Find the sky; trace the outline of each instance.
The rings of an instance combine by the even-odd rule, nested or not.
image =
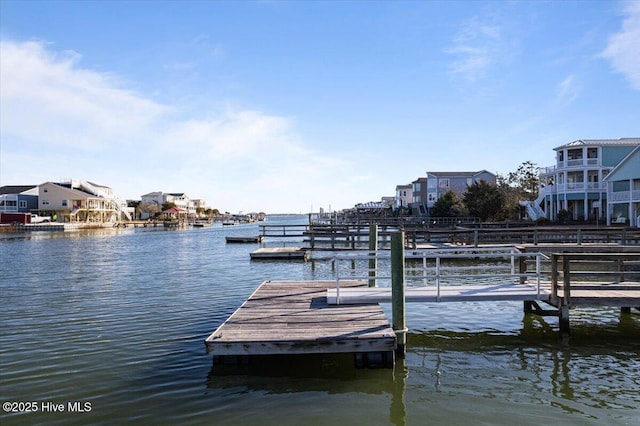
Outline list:
[[[640,137],[640,1],[270,1],[199,1],[1,0],[0,5],[0,186],[78,179],[111,187],[120,199],[135,199],[154,191],[185,193],[189,198],[204,199],[208,207],[230,212],[302,213],[340,210],[395,194],[396,185],[408,184],[431,171],[488,171],[505,176],[527,160],[541,167],[555,164],[554,148],[575,140]]]

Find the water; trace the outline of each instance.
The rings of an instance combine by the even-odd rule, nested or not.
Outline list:
[[[640,314],[622,315],[615,308],[572,310],[572,337],[560,339],[556,318],[523,317],[521,303],[466,303],[439,305],[408,304],[408,355],[392,370],[356,370],[349,355],[283,357],[267,358],[249,366],[214,366],[203,340],[241,304],[264,279],[328,279],[334,272],[327,261],[307,262],[250,261],[249,254],[258,244],[225,244],[225,234],[257,235],[257,224],[175,231],[113,230],[0,235],[0,401],[25,402],[21,407],[39,412],[0,414],[0,424],[143,424],[306,425],[541,424],[561,423],[591,425],[640,423]],[[272,239],[268,245],[286,244]]]

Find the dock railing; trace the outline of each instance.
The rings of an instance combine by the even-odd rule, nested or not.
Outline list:
[[[629,313],[632,307],[640,308],[640,252],[628,253],[553,253],[551,257],[551,297],[550,303],[558,307],[560,331],[569,332],[569,308],[577,306],[601,306],[620,307],[622,312]]]
[[[299,224],[280,224],[276,225],[272,224],[259,224],[260,232],[261,237],[276,237],[281,238],[296,237],[300,237],[304,236],[309,229],[309,225]]]
[[[545,254],[538,252],[523,253],[516,248],[457,248],[453,249],[408,250],[404,256],[404,268],[403,285],[409,288],[435,288],[437,302],[441,302],[440,291],[443,286],[485,285],[504,284],[528,284],[535,288],[536,298],[540,298],[544,272],[542,267],[549,259]],[[390,287],[393,273],[391,269],[391,259],[394,253],[387,251],[363,251],[356,253],[339,253],[334,255],[332,261],[335,269],[336,281],[336,303],[340,305],[340,280],[373,280],[375,286]],[[367,260],[375,259],[378,266],[373,270],[368,267]]]
[[[640,253],[553,253],[551,257],[551,286],[553,299],[569,306],[573,303],[571,290],[582,291],[582,298],[589,298],[587,291],[595,295],[598,292],[615,290],[622,291],[629,290],[640,291]]]

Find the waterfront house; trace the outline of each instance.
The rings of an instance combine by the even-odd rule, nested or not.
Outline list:
[[[420,178],[412,183],[413,187],[413,201],[411,206],[415,215],[427,215],[438,199],[451,190],[461,200],[464,196],[468,187],[477,182],[484,181],[491,184],[496,184],[496,175],[485,170],[473,172],[427,172],[427,178]]]
[[[10,185],[0,187],[0,212],[9,213],[29,213],[38,209],[38,185]]]
[[[417,216],[427,216],[428,214],[426,202],[427,198],[427,177],[421,177],[416,180],[412,182],[412,201],[410,205],[412,211],[412,215]]]
[[[38,210],[56,217],[57,221],[68,222],[81,222],[102,223],[113,222],[124,219],[132,219],[125,201],[119,200],[114,194],[111,188],[86,181],[69,179],[61,182],[46,182],[38,186]]]
[[[142,219],[146,219],[155,216],[155,214],[162,212],[163,204],[167,203],[171,203],[176,207],[186,212],[186,216],[191,217],[195,217],[196,213],[196,206],[199,205],[204,205],[204,201],[199,200],[197,205],[194,200],[190,200],[188,196],[184,193],[165,193],[160,191],[156,191],[141,196],[141,201],[140,206]]]
[[[621,224],[626,224],[640,228],[640,145],[639,145],[619,163],[614,167],[604,179],[607,186],[607,198],[606,219],[608,226],[612,223]]]
[[[404,185],[396,185],[396,191],[393,203],[393,210],[404,209],[409,208],[410,203],[412,202],[413,196],[413,188],[411,184]]]
[[[640,138],[622,138],[618,139],[609,139],[577,140],[560,146],[554,149],[556,153],[556,165],[548,167],[541,168],[539,176],[540,186],[538,199],[527,205],[529,216],[534,220],[541,216],[553,220],[558,219],[558,214],[564,211],[574,220],[589,220],[604,221],[606,216],[610,214],[608,210],[609,200],[607,193],[607,175],[640,145]],[[615,184],[616,192],[620,186]],[[624,208],[619,205],[616,209]],[[625,213],[624,218],[630,216]]]

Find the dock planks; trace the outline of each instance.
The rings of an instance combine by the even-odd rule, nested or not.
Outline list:
[[[326,299],[327,288],[335,286],[335,281],[267,281],[262,283],[249,299],[237,310],[212,334],[205,341],[208,351],[215,356],[226,356],[324,353],[388,353],[395,350],[396,336],[379,304],[367,304],[336,306],[328,305]],[[345,288],[366,285],[363,281],[351,281],[342,283]]]

